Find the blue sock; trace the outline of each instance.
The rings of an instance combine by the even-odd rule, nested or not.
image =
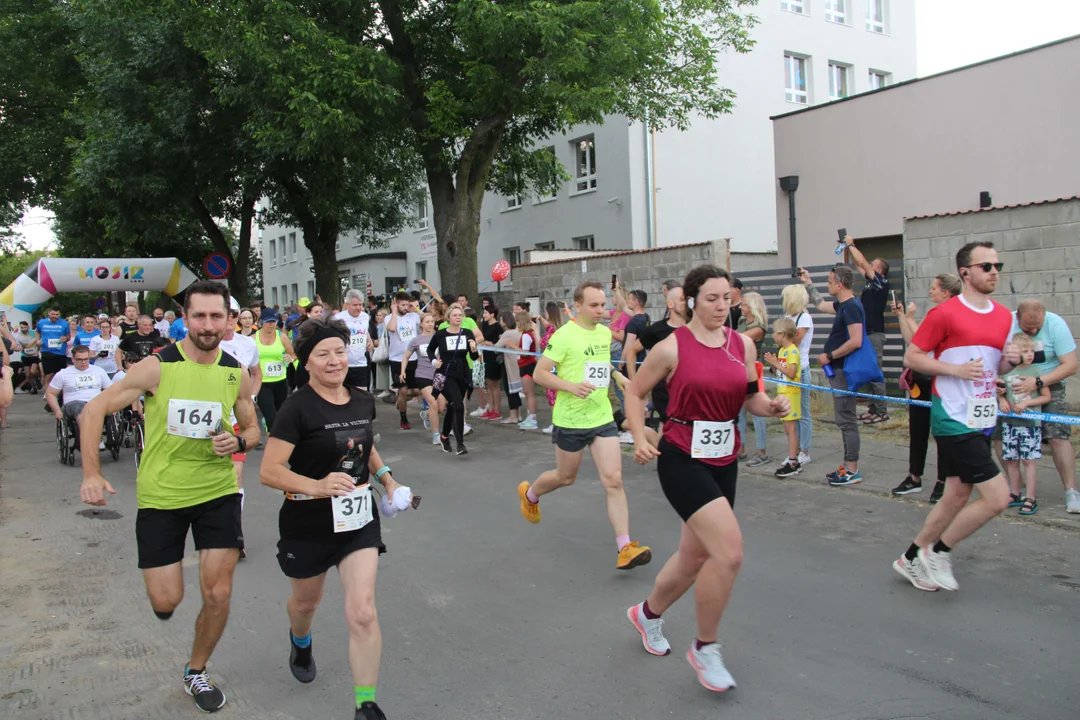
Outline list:
[[[423,408],[425,411],[427,410],[429,406],[426,400],[427,399],[423,400]]]
[[[311,643],[311,633],[309,632],[305,637],[299,638],[292,636],[292,641],[297,647],[301,649],[308,648]]]

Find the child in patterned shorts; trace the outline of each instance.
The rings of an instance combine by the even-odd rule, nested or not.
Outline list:
[[[1010,491],[1014,498],[1021,495],[1020,483],[1022,470],[1025,487],[1019,510],[1020,515],[1033,515],[1039,510],[1035,499],[1036,461],[1041,458],[1042,431],[1040,421],[1008,417],[1002,419],[1002,440],[1005,471],[1010,484]],[[1022,332],[1015,334],[1011,341],[1020,349],[1022,362],[1003,377],[1005,392],[998,404],[1003,413],[1022,414],[1026,409],[1040,406],[1051,401],[1050,388],[1045,386],[1035,394],[1017,392],[1014,388],[1025,377],[1039,377],[1041,373],[1038,367],[1033,364],[1035,351],[1033,338]]]

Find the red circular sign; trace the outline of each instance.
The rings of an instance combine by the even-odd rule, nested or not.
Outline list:
[[[505,281],[510,276],[511,270],[510,264],[505,260],[499,260],[493,265],[491,273],[493,281],[498,282]]]

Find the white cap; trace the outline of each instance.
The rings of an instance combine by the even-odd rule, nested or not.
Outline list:
[[[234,312],[239,313],[241,309],[235,297],[230,296],[230,309]]]

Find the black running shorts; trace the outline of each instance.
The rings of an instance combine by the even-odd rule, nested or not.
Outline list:
[[[669,502],[683,520],[687,521],[704,506],[723,496],[733,508],[735,500],[738,469],[737,462],[721,466],[707,464],[695,459],[662,438],[659,444],[658,473],[662,490]]]
[[[164,509],[140,508],[137,513],[136,524],[136,535],[138,550],[138,568],[143,569],[167,566],[180,562],[184,556],[187,533],[190,526],[196,550],[232,548],[243,549],[244,544],[241,520],[241,494],[228,495],[190,507],[168,510]]]
[[[350,366],[347,372],[345,383],[351,386],[364,390],[368,390],[370,385],[370,366],[365,366],[361,367],[355,366]]]
[[[61,355],[50,353],[42,353],[42,370],[43,374],[48,375],[54,374],[67,367],[69,361],[66,355]]]
[[[389,361],[391,373],[391,380],[393,389],[407,388],[411,387],[414,380],[418,361],[414,360],[408,362],[405,367],[405,382],[400,381],[401,361]]]
[[[376,513],[374,520],[359,530],[336,534],[332,541],[314,541],[291,537],[280,537],[277,558],[281,569],[286,576],[295,579],[304,579],[318,576],[337,566],[345,557],[354,552],[368,548],[376,548],[379,554],[386,553],[386,548],[382,541],[379,517]]]
[[[980,431],[958,435],[935,436],[938,452],[939,476],[960,478],[962,482],[969,484],[978,484],[992,479],[1002,473],[992,458],[991,445],[991,438]]]

